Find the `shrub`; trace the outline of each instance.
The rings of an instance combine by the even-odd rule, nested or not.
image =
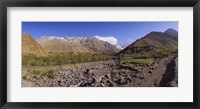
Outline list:
[[[119,63],[126,64],[142,65],[151,64],[153,63],[153,59],[132,59],[130,60],[123,60]]]
[[[23,80],[27,80],[27,76],[24,75],[22,78]]]
[[[141,70],[144,65],[148,65],[153,63],[154,60],[152,59],[130,59],[128,60],[124,60],[120,61],[120,66],[124,68],[135,69],[137,69],[138,71],[142,71]]]
[[[177,53],[178,51],[177,47],[171,46],[167,46],[165,47],[160,47],[147,52],[136,53],[128,54],[119,54],[118,57],[119,60],[123,60],[138,59],[142,59],[157,58],[162,58],[167,57],[174,53]]]
[[[33,69],[31,72],[32,75],[39,75],[40,73],[40,71],[38,70]]]
[[[61,53],[57,54],[59,53],[49,53],[51,54],[46,57],[39,57],[32,55],[23,55],[22,60],[22,65],[25,66],[46,66],[53,65],[51,66],[57,65],[72,64],[88,62],[92,62],[99,61],[108,60],[112,59],[112,56],[100,54],[77,54],[65,53]]]
[[[55,71],[53,70],[48,70],[44,71],[42,75],[45,76],[46,76],[51,79],[54,79],[55,77]]]
[[[47,77],[51,79],[54,79],[55,77],[55,71],[51,69],[41,70],[37,70],[33,69],[31,72],[33,78],[37,78],[35,79],[46,76]],[[26,76],[23,76],[24,81],[26,78]]]

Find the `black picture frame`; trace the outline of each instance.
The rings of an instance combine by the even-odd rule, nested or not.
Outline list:
[[[199,54],[200,38],[200,0],[2,0],[0,3],[0,60],[0,100],[1,98],[0,105],[1,109],[11,109],[44,108],[71,108],[75,109],[82,108],[112,108],[143,109],[155,109],[153,108],[162,109],[199,109],[200,107],[200,99],[199,101],[200,95],[200,85],[199,64],[200,59],[198,56]],[[193,7],[193,22],[194,26],[193,33],[194,33],[193,37],[194,41],[193,48],[194,53],[193,74],[193,78],[194,87],[193,92],[194,102],[139,102],[135,102],[131,103],[127,102],[126,103],[118,102],[100,102],[102,103],[96,102],[92,103],[86,102],[85,103],[79,102],[68,103],[62,102],[57,103],[43,102],[44,103],[36,102],[32,103],[16,102],[7,102],[7,7],[75,7],[73,6],[84,7],[140,7]]]

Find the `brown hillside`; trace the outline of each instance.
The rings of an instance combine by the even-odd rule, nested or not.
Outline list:
[[[75,53],[90,53],[92,52],[88,49],[80,45],[76,44],[61,42],[57,40],[51,40],[47,41],[41,44],[42,47],[49,52],[56,52],[60,53],[62,52],[73,53],[77,54]]]
[[[32,54],[38,56],[46,56],[47,54],[47,52],[39,45],[41,44],[39,44],[33,39],[31,35],[27,34],[23,34],[22,37],[22,54],[24,55],[28,54]]]
[[[105,54],[115,54],[119,52],[119,49],[118,49],[113,45],[107,42],[102,41],[94,37],[90,37],[92,38],[87,38],[83,43],[82,41],[82,45],[90,49],[95,52]]]

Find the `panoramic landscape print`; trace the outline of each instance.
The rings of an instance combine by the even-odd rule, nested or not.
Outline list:
[[[178,87],[178,22],[22,22],[22,87]]]

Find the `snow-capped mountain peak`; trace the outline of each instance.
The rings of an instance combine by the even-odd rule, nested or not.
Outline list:
[[[82,41],[87,39],[87,37],[71,37],[65,36],[65,37],[51,36],[42,36],[38,41],[37,39],[38,43],[43,43],[50,40],[57,40],[62,42],[75,43],[80,43]]]

